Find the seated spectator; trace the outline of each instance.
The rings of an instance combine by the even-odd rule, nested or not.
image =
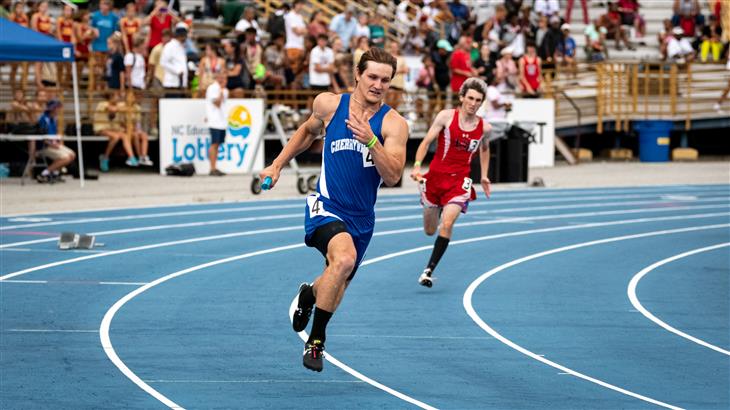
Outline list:
[[[135,152],[137,153],[139,159],[138,161],[139,165],[146,166],[152,166],[154,165],[148,154],[149,136],[142,126],[142,118],[141,107],[135,100],[134,92],[128,96],[127,102],[123,104],[121,109],[124,114],[122,118],[126,125],[126,116],[129,116],[132,123],[132,133],[131,137]]]
[[[351,46],[350,42],[356,31],[358,23],[355,17],[356,9],[351,4],[345,8],[345,11],[334,16],[330,22],[329,28],[330,32],[334,33],[341,39],[346,50],[349,50]]]
[[[576,50],[577,46],[575,41],[570,34],[571,25],[564,23],[561,27],[563,34],[563,40],[558,47],[558,54],[561,60],[560,61],[561,65],[567,67],[570,72],[572,72],[573,78],[577,78],[577,73]]]
[[[204,55],[197,67],[197,75],[199,79],[198,91],[198,95],[203,95],[208,86],[215,81],[215,75],[224,69],[225,65],[224,59],[220,57],[217,45],[211,42],[205,45]]]
[[[535,0],[534,5],[534,11],[540,15],[548,17],[557,16],[560,10],[560,8],[558,0]]]
[[[723,30],[716,17],[714,14],[709,16],[709,24],[703,27],[699,47],[701,60],[704,64],[709,61],[716,62],[720,62],[723,45],[721,41]]]
[[[53,182],[61,180],[60,172],[62,168],[69,165],[75,160],[76,156],[74,152],[63,144],[62,134],[57,127],[57,118],[62,105],[59,101],[55,99],[48,101],[44,112],[40,118],[38,125],[41,133],[53,137],[40,141],[29,141],[30,154],[33,158],[37,154],[48,158],[53,162],[37,176],[37,180],[42,183],[49,182]]]
[[[700,5],[698,0],[674,0],[673,7],[672,25],[681,27],[685,36],[694,37],[696,34],[697,27],[701,28],[704,24],[704,17],[701,13]]]
[[[332,40],[332,49],[335,57],[333,79],[333,91],[338,94],[344,92],[348,92],[352,90],[354,86],[351,80],[353,71],[352,54],[344,51],[342,42],[338,37]]]
[[[635,50],[635,48],[629,43],[627,30],[621,23],[621,16],[615,3],[609,2],[608,5],[608,12],[601,17],[601,23],[607,30],[606,38],[615,40],[615,46],[618,51],[622,50],[621,42],[623,42],[629,50]]]
[[[264,51],[264,64],[266,68],[267,77],[264,83],[265,88],[270,89],[280,89],[286,86],[285,68],[286,66],[286,55],[284,51],[284,39],[283,35],[277,34],[272,36],[271,42]]]
[[[459,0],[451,0],[448,4],[449,9],[451,13],[456,20],[456,21],[460,23],[464,23],[470,20],[470,12],[468,7]]]
[[[507,117],[507,112],[511,110],[512,105],[511,100],[508,96],[504,96],[498,89],[495,76],[491,76],[489,79],[486,98],[482,106],[478,112],[478,115],[482,116],[487,122],[498,121],[504,121]]]
[[[400,46],[402,49],[404,55],[421,55],[425,46],[425,40],[421,34],[415,26],[410,26],[408,31],[405,36],[404,35],[400,41]]]
[[[526,53],[519,61],[519,79],[520,89],[523,98],[540,98],[541,82],[541,63],[540,59],[537,55],[536,48],[533,43],[528,43]]]
[[[99,135],[105,136],[109,139],[104,154],[99,156],[100,168],[102,172],[109,172],[109,160],[113,150],[119,141],[122,141],[124,150],[127,156],[126,164],[131,167],[135,167],[139,165],[138,161],[133,152],[130,138],[125,131],[126,126],[122,120],[123,115],[120,111],[124,108],[122,104],[119,100],[119,96],[117,92],[112,92],[109,97],[108,101],[102,101],[97,104],[94,115],[93,123],[94,131]]]
[[[402,100],[405,89],[405,76],[408,72],[408,66],[405,58],[401,55],[399,43],[391,40],[388,44],[387,50],[397,61],[395,76],[391,79],[390,86],[385,98],[385,103],[392,107],[393,109],[397,109]]]
[[[370,34],[369,23],[369,16],[365,13],[360,13],[357,18],[357,24],[353,39],[357,39],[362,36],[367,36],[368,38]],[[351,45],[351,48],[354,48],[354,40]]]
[[[536,28],[534,32],[534,40],[538,50],[542,50],[542,46],[545,38],[549,30],[549,25],[547,16],[540,16],[538,20]]]
[[[482,44],[478,58],[474,61],[473,66],[477,73],[478,77],[486,82],[489,77],[494,75],[495,64],[490,58],[490,50],[488,44]]]
[[[146,83],[146,73],[144,53],[145,41],[143,38],[138,37],[134,40],[132,52],[127,53],[124,57],[124,64],[126,72],[127,85],[131,88],[139,90],[145,89]]]
[[[669,42],[673,37],[673,27],[670,19],[663,19],[663,28],[658,32],[657,38],[659,46],[659,50],[663,60],[667,59],[667,46]]]
[[[606,28],[600,24],[600,17],[586,27],[584,32],[586,39],[586,51],[591,62],[599,62],[606,59],[606,48],[605,44],[606,32]]]
[[[261,41],[261,36],[264,34],[259,25],[256,19],[254,5],[246,7],[242,16],[240,20],[236,24],[234,31],[237,34],[241,34],[245,33],[248,28],[255,28],[256,37],[257,41]]]
[[[416,80],[416,86],[429,92],[434,91],[435,77],[435,69],[433,61],[430,55],[425,55],[422,59],[423,66],[419,70],[418,76]]]
[[[15,125],[22,124],[32,124],[34,121],[35,115],[35,108],[33,103],[26,100],[24,91],[21,89],[16,89],[14,92],[14,97],[11,103],[10,117],[9,121]]]
[[[360,59],[365,52],[369,50],[370,47],[369,42],[367,37],[363,36],[356,40],[356,47],[353,51],[353,67],[357,67],[358,62],[359,63]]]
[[[695,52],[688,38],[684,37],[684,30],[680,27],[674,27],[672,31],[673,37],[669,39],[667,46],[667,57],[669,60],[680,61],[690,61],[694,60]]]
[[[36,97],[35,102],[31,102],[29,103],[32,108],[32,121],[30,122],[35,122],[35,119],[39,117],[46,109],[47,104],[50,99],[47,90],[43,89],[36,89]]]
[[[522,32],[522,27],[519,21],[519,15],[513,15],[504,27],[504,31],[502,37],[503,42],[512,49],[513,57],[518,59],[525,53],[525,37]]]
[[[226,87],[229,91],[232,98],[241,98],[244,93],[245,86],[243,82],[242,75],[243,66],[245,62],[241,56],[240,49],[236,43],[229,39],[222,40],[225,62],[225,70],[227,73],[227,80]]]
[[[646,28],[645,20],[638,12],[640,5],[638,0],[618,0],[618,10],[621,15],[621,21],[623,26],[633,26],[635,30],[636,36],[638,38],[641,45],[646,45],[642,38],[645,36]]]
[[[309,36],[316,38],[321,34],[327,34],[328,30],[327,25],[324,14],[319,10],[315,10],[311,15],[309,24],[307,25],[307,29]]]
[[[261,76],[257,76],[256,73],[260,73],[263,60],[263,49],[256,39],[256,31],[252,28],[248,28],[245,33],[244,42],[240,44],[240,50],[245,64],[242,68],[243,81],[247,89],[252,90],[256,88],[257,83],[263,83],[265,75]]]
[[[382,16],[376,13],[372,17],[369,22],[369,33],[370,44],[374,47],[384,48],[385,44],[385,40],[386,36],[385,29],[382,23]]]
[[[508,92],[511,93],[517,88],[518,84],[519,72],[512,55],[513,50],[509,47],[506,47],[500,51],[501,57],[496,63],[495,76],[496,76],[495,83],[502,93]]]

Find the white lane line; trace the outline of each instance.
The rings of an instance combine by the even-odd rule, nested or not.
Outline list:
[[[4,280],[6,281],[1,281],[0,283],[10,283],[29,284],[46,284],[49,282],[45,280]]]
[[[205,384],[264,384],[287,383],[312,383],[316,384],[323,383],[329,383],[360,384],[365,382],[358,380],[338,380],[316,379],[271,379],[249,380],[175,380],[161,379],[159,380],[146,380],[147,383],[182,383]]]
[[[7,329],[6,332],[23,333],[96,333],[98,330],[89,330],[67,329]]]
[[[142,286],[147,284],[150,282],[125,282],[113,281],[111,282],[99,282],[99,285],[113,285],[132,286]]]
[[[212,221],[203,221],[184,223],[158,225],[94,232],[89,235],[101,236],[182,228],[206,226],[243,222],[301,218],[303,213],[288,214],[257,217],[236,218]],[[606,203],[591,205],[579,205],[536,207],[530,207],[471,211],[469,216],[504,212],[515,212],[581,208],[629,205],[656,205],[673,204],[673,202],[651,201],[636,201],[632,202]],[[669,207],[662,208],[626,210],[628,212],[660,212],[687,209],[704,209],[701,207],[718,207],[717,205],[679,206],[674,205]],[[14,248],[18,246],[58,241],[55,237],[9,243],[0,245],[0,249]],[[422,219],[422,214],[397,217],[388,217],[376,218],[376,223],[416,219]],[[566,217],[575,216],[589,216],[619,214],[625,210],[615,210],[614,211],[578,214],[566,214]],[[533,220],[526,218],[550,219],[555,217],[553,214],[540,217],[511,217],[516,221],[524,221]],[[692,203],[705,202],[727,202],[728,197],[721,198],[708,198],[695,201]]]
[[[482,320],[473,307],[472,300],[475,290],[487,279],[497,273],[527,261],[558,253],[596,245],[634,239],[673,234],[725,228],[730,227],[730,224],[709,225],[648,232],[637,234],[614,237],[575,244],[561,247],[537,253],[517,259],[499,266],[481,275],[469,285],[463,296],[463,305],[467,313],[480,328],[506,345],[525,355],[564,372],[601,386],[638,399],[660,406],[672,409],[680,409],[678,407],[641,395],[581,373],[545,358],[541,357],[508,339],[495,330]]]
[[[43,222],[15,225],[8,225],[0,226],[0,231],[43,226],[71,225],[101,222],[137,220],[155,218],[197,215],[204,215],[226,213],[260,211],[303,208],[303,203],[287,205],[269,205],[214,209],[154,213],[138,215],[128,215],[105,217],[94,217]],[[562,198],[548,198],[550,202],[566,202],[601,201],[623,199],[654,198],[661,199],[661,194],[629,194],[625,195],[611,195],[581,196]],[[535,203],[545,202],[544,198],[534,199],[502,200],[496,199],[488,201],[479,201],[472,203],[472,207],[489,205]],[[421,209],[421,205],[410,205],[406,206],[376,207],[376,212],[416,209]],[[415,195],[413,202],[417,202]],[[674,200],[671,202],[683,202]],[[702,189],[697,192],[704,192]],[[716,193],[715,189],[711,193]]]
[[[444,336],[422,335],[385,335],[375,334],[371,335],[365,334],[327,334],[331,337],[374,338],[394,339],[419,340],[490,340],[494,338],[485,336]]]
[[[628,286],[627,293],[632,305],[647,318],[668,331],[693,342],[705,347],[726,355],[730,356],[730,351],[704,341],[679,330],[669,325],[657,317],[645,308],[640,302],[636,294],[636,289],[640,280],[647,274],[653,270],[659,267],[685,257],[730,246],[730,242],[726,242],[689,251],[667,258],[652,264],[643,269],[633,276]]]
[[[174,409],[180,409],[181,407],[151,387],[126,366],[116,353],[111,342],[109,333],[112,320],[117,311],[130,300],[149,289],[162,283],[185,274],[209,267],[253,256],[304,247],[304,244],[299,243],[286,246],[259,251],[217,260],[166,275],[131,292],[118,301],[108,310],[103,319],[99,331],[101,342],[106,354],[125,376],[149,394],[167,406]],[[473,239],[480,240],[495,239],[501,237],[524,235],[531,233],[555,231],[569,229],[591,228],[597,226],[606,226],[612,223],[605,222],[598,224],[587,224],[583,226],[572,225],[563,227],[515,232],[508,234],[494,235]],[[328,354],[325,358],[336,366],[378,388],[391,394],[395,393],[401,394],[365,376]],[[364,261],[361,265],[366,265],[406,254],[432,248],[430,245],[422,247],[395,253]],[[633,223],[637,223],[668,219],[666,218],[641,218]],[[454,241],[454,244],[473,242],[470,240]],[[628,221],[614,221],[613,224],[632,223]],[[296,301],[295,296],[289,309],[294,309]],[[687,216],[683,219],[693,219],[693,216]]]
[[[1,281],[0,283],[6,283],[29,284],[54,284],[52,285],[61,284],[86,285],[110,285],[133,286],[138,286],[147,284],[149,282],[127,282],[113,281],[107,282],[85,281],[67,281],[61,280],[57,281],[37,280],[15,280],[11,279]]]

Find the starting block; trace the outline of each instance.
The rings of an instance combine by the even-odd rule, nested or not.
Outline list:
[[[96,246],[101,246],[101,244],[97,244],[93,235],[79,234],[72,232],[62,232],[58,242],[58,248],[62,250],[77,249],[92,249]]]

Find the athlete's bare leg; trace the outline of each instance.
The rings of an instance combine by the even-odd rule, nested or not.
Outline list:
[[[452,237],[453,227],[456,221],[461,213],[462,209],[462,205],[452,204],[447,204],[443,209],[441,216],[441,223],[439,231],[439,235],[446,238],[450,239]]]
[[[438,227],[441,208],[424,208],[423,213],[423,221],[424,231],[426,235],[431,236],[437,231]]]
[[[315,280],[313,291],[316,297],[316,303],[318,308],[333,313],[337,308],[343,296],[348,283],[348,279],[354,268],[357,256],[356,250],[351,236],[348,233],[342,232],[333,237],[329,242],[327,257],[330,264],[319,277]]]

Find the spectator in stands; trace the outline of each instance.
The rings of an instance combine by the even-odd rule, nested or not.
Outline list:
[[[520,74],[513,58],[513,51],[511,47],[506,47],[500,51],[501,57],[496,63],[495,73],[496,79],[495,83],[502,93],[513,93],[517,87]]]
[[[550,18],[550,26],[538,50],[538,54],[543,62],[545,69],[555,69],[556,56],[559,44],[563,42],[562,33],[560,29],[560,19],[557,15]]]
[[[209,176],[223,176],[227,174],[217,169],[217,161],[219,153],[219,146],[225,142],[227,123],[226,115],[224,110],[226,102],[229,96],[229,91],[226,87],[227,79],[227,75],[224,70],[215,73],[215,80],[207,89],[205,93],[206,117],[206,121],[210,130],[211,140],[211,144],[208,153],[210,164]]]
[[[482,44],[480,48],[479,57],[474,61],[473,66],[477,73],[479,78],[485,81],[486,84],[488,78],[494,75],[495,64],[491,61],[490,56],[490,50],[488,44]]]
[[[108,50],[108,40],[117,29],[119,20],[118,16],[111,11],[111,0],[101,0],[99,4],[99,10],[95,12],[91,15],[91,26],[97,30],[96,36],[92,43],[92,50],[99,55],[96,61],[105,61],[105,54]]]
[[[576,50],[577,48],[575,40],[571,37],[570,31],[571,27],[568,23],[564,23],[561,27],[563,34],[563,40],[558,47],[558,55],[560,58],[560,64],[573,74],[573,78],[577,78],[577,71]]]
[[[171,39],[171,30],[165,29],[162,33],[162,41],[153,48],[152,49],[149,55],[148,64],[148,72],[147,77],[148,85],[153,89],[163,89],[162,85],[164,80],[164,70],[160,62],[163,48]]]
[[[511,100],[503,95],[498,89],[495,76],[489,77],[486,100],[478,113],[480,115],[488,122],[497,121],[503,121],[507,118],[507,113],[511,108]]]
[[[32,118],[33,122],[45,111],[47,104],[49,100],[48,92],[42,88],[36,89],[36,97],[35,102],[31,102],[30,105],[33,111],[32,114]]]
[[[257,82],[261,84],[264,80],[264,76],[255,76],[263,62],[263,47],[256,41],[256,32],[253,27],[249,27],[245,33],[244,42],[240,44],[241,55],[244,61],[244,65],[242,68],[242,72],[245,88],[253,90]]]
[[[621,42],[623,42],[629,50],[636,50],[629,41],[626,28],[622,25],[621,16],[618,10],[616,3],[610,2],[608,4],[608,12],[601,17],[601,24],[607,29],[607,39],[615,39],[615,46],[618,51],[622,50]]]
[[[672,32],[673,36],[669,40],[667,44],[667,57],[669,60],[680,61],[694,61],[695,52],[688,38],[684,36],[684,30],[680,27],[673,27]]]
[[[505,24],[502,36],[502,41],[509,47],[511,47],[513,53],[513,57],[518,59],[525,53],[525,37],[522,32],[522,26],[520,23],[518,15],[513,15],[507,24]]]
[[[504,0],[504,4],[507,11],[507,19],[509,20],[515,16],[519,16],[521,8],[523,7],[523,0]]]
[[[286,35],[286,30],[285,15],[289,13],[290,9],[289,3],[284,2],[281,7],[276,9],[273,14],[270,14],[267,22],[266,29],[270,36],[272,38],[280,34],[284,39]]]
[[[432,53],[432,59],[434,64],[436,76],[436,84],[438,87],[439,91],[447,91],[451,82],[451,72],[450,67],[451,55],[454,49],[447,39],[440,39],[436,45],[436,51]]]
[[[163,48],[160,58],[160,64],[164,70],[164,78],[162,83],[163,87],[169,92],[165,95],[169,98],[180,98],[186,96],[179,91],[187,87],[188,81],[187,54],[183,45],[187,37],[187,30],[183,27],[177,27],[174,32],[174,36]]]
[[[332,87],[332,77],[335,70],[334,64],[335,60],[334,52],[328,45],[328,36],[325,34],[320,34],[317,38],[317,46],[311,50],[309,58],[309,79],[310,89],[318,94],[322,92],[330,91]],[[312,95],[308,104],[311,108]]]
[[[549,18],[553,16],[557,16],[560,10],[560,8],[558,0],[535,0],[534,5],[534,11],[540,15],[545,16]]]
[[[139,165],[146,166],[153,166],[154,164],[151,160],[148,154],[149,136],[142,125],[142,113],[140,105],[136,102],[134,93],[129,93],[127,102],[123,104],[121,109],[124,114],[123,117],[124,121],[123,123],[126,129],[126,116],[130,116],[130,120],[132,124],[131,134],[131,138],[135,153],[137,153]],[[139,47],[143,48],[145,42],[143,38],[139,38],[140,43]]]
[[[14,90],[14,97],[11,103],[10,117],[9,121],[16,125],[21,124],[30,124],[34,122],[35,114],[35,108],[34,104],[25,98],[25,91],[19,88]]]
[[[137,14],[137,5],[133,2],[128,2],[125,8],[126,12],[125,16],[120,19],[119,24],[123,36],[122,38],[124,49],[126,53],[132,52],[132,50],[135,45],[135,37],[139,35],[142,25],[142,19]],[[144,45],[144,38],[143,43]]]
[[[74,10],[72,6],[65,4],[64,7],[62,16],[59,16],[56,23],[56,38],[64,42],[70,43],[75,46],[76,42],[76,38],[74,30],[74,25],[73,16]]]
[[[264,86],[268,89],[278,90],[286,87],[286,75],[283,70],[286,66],[286,53],[284,53],[284,36],[280,34],[276,34],[271,37],[271,41],[264,51],[264,64],[266,67],[266,79]]]
[[[245,63],[241,55],[240,48],[232,40],[226,39],[222,41],[225,60],[225,70],[227,74],[227,80],[226,87],[229,91],[232,98],[239,98],[243,96],[245,85],[243,84],[242,73],[243,67]]]
[[[699,41],[699,45],[701,61],[705,63],[709,61],[711,56],[711,61],[716,62],[720,62],[721,58],[721,54],[723,47],[721,40],[723,30],[720,24],[718,23],[717,18],[713,13],[709,17],[709,24],[702,28],[702,35]]]
[[[694,37],[698,26],[700,27],[704,25],[704,17],[701,13],[700,5],[698,0],[674,0],[673,7],[673,12],[672,23],[674,27],[678,26],[682,28],[685,36]]]
[[[126,166],[135,167],[139,165],[132,149],[131,140],[125,131],[126,127],[122,120],[122,111],[124,107],[119,101],[119,97],[118,92],[112,92],[109,96],[108,101],[102,101],[97,104],[94,115],[93,125],[95,133],[107,137],[108,141],[105,151],[99,158],[101,172],[109,172],[109,161],[113,150],[119,141],[122,141],[123,147],[127,157]]]
[[[264,34],[259,25],[256,19],[255,10],[254,6],[247,6],[244,10],[243,14],[241,18],[236,24],[234,29],[235,33],[240,34],[245,33],[248,28],[254,28],[256,35],[256,40],[259,41],[261,40],[261,36]]]
[[[462,4],[460,0],[453,0],[447,3],[451,13],[458,23],[462,23],[466,22],[470,20],[470,13],[469,9],[466,5]]]
[[[369,39],[372,46],[377,47],[384,48],[386,35],[385,28],[382,23],[382,15],[376,12],[369,21]]]
[[[91,16],[89,12],[84,10],[77,14],[76,18],[75,33],[77,41],[75,52],[76,62],[87,62],[89,58],[91,50],[91,43],[96,37],[98,31],[89,25]]]
[[[354,86],[353,82],[351,80],[353,69],[352,58],[352,54],[345,51],[342,41],[338,38],[334,38],[332,41],[332,49],[335,57],[333,79],[333,91],[338,94],[344,92],[348,92],[352,90]]]
[[[36,13],[31,16],[30,23],[32,29],[48,36],[53,36],[52,29],[53,31],[53,22],[48,12],[48,0],[43,0],[38,4]],[[42,72],[44,64],[40,62],[35,62],[34,67],[34,73],[36,85],[37,88],[42,88],[45,86],[51,84],[43,84],[42,80],[43,74]]]
[[[38,124],[41,134],[47,135],[52,137],[42,141],[30,142],[31,152],[28,154],[35,157],[37,149],[39,155],[49,158],[53,162],[37,176],[37,180],[41,183],[55,181],[60,179],[60,172],[62,168],[69,165],[75,160],[76,156],[74,152],[63,144],[62,131],[58,130],[57,123],[57,118],[62,106],[63,105],[56,99],[48,101],[44,113],[40,118]]]
[[[220,57],[218,49],[214,42],[210,42],[205,45],[204,54],[199,63],[197,69],[197,75],[199,79],[198,95],[205,94],[207,87],[216,81],[215,78],[218,72],[223,71],[225,64],[224,60]]]
[[[13,12],[9,14],[8,19],[24,27],[29,27],[29,20],[25,12],[25,3],[21,1],[17,1],[12,7]],[[11,89],[16,89],[16,75],[18,67],[22,67],[23,70],[22,77],[23,82],[22,87],[24,87],[28,74],[28,64],[24,62],[25,63],[10,63],[10,83]]]
[[[541,61],[536,51],[536,47],[534,43],[528,43],[526,49],[526,54],[519,59],[519,79],[520,89],[523,98],[539,98],[541,89]]]
[[[362,36],[367,36],[368,38],[370,34],[369,23],[369,19],[367,13],[360,13],[357,18],[357,25],[353,37],[351,41],[351,47],[353,50],[356,44],[356,39]]]
[[[435,77],[436,76],[435,67],[432,59],[430,55],[425,55],[422,59],[422,66],[419,71],[416,81],[416,86],[429,92],[433,92],[435,83],[436,82]]]
[[[422,55],[425,47],[425,40],[422,34],[418,30],[416,26],[410,26],[406,35],[401,38],[399,42],[404,55]]]
[[[319,10],[315,10],[310,17],[310,21],[307,27],[308,35],[312,37],[317,38],[321,34],[328,34],[328,27],[325,18],[324,14]]]
[[[401,55],[399,42],[394,41],[389,41],[387,51],[397,60],[395,75],[391,80],[389,89],[386,95],[385,102],[394,109],[397,109],[401,102],[405,89],[405,76],[409,70],[406,59]]]
[[[145,39],[140,37],[135,37],[132,50],[124,55],[124,63],[127,82],[128,87],[138,90],[142,90],[146,88],[146,73],[144,53],[145,47]]]
[[[357,67],[358,62],[359,64],[360,59],[365,52],[370,48],[368,37],[364,36],[360,36],[356,41],[356,47],[353,51],[353,67]]]
[[[537,25],[534,32],[534,39],[535,43],[538,48],[539,52],[541,52],[543,43],[546,36],[549,30],[549,25],[547,16],[540,16],[537,21]]]
[[[108,37],[108,47],[107,45],[108,55],[106,65],[107,69],[106,76],[108,89],[117,90],[121,89],[122,85],[126,84],[125,75],[125,68],[123,52],[123,48],[121,40],[121,35],[118,34]]]
[[[592,62],[599,62],[605,60],[606,56],[606,48],[605,44],[606,32],[606,28],[600,24],[600,18],[598,18],[586,27],[584,32],[586,39],[586,49],[589,56],[589,60]]]
[[[355,16],[356,8],[349,4],[345,9],[345,11],[334,16],[330,22],[329,28],[330,32],[335,33],[343,42],[344,47],[349,50],[351,47],[350,41],[355,34],[357,29],[358,22]]]
[[[291,84],[297,76],[301,73],[305,55],[304,37],[308,32],[301,13],[304,4],[304,0],[294,0],[292,10],[285,15],[286,37],[285,49],[290,72],[286,81]]]
[[[451,60],[449,65],[451,70],[451,79],[450,84],[452,92],[458,93],[464,81],[468,78],[478,74],[473,68],[471,64],[470,52],[471,50],[471,41],[467,36],[461,36],[451,57]]]
[[[640,5],[638,0],[618,0],[618,11],[620,12],[621,16],[622,25],[629,26],[633,26],[635,30],[636,36],[638,38],[641,45],[645,45],[644,38],[646,31],[646,26],[644,18],[638,12]]]
[[[148,49],[152,49],[162,42],[162,34],[164,30],[169,30],[173,33],[173,28],[179,19],[169,11],[167,2],[163,0],[156,0],[154,10],[143,20],[143,25],[149,26],[148,35]]]

